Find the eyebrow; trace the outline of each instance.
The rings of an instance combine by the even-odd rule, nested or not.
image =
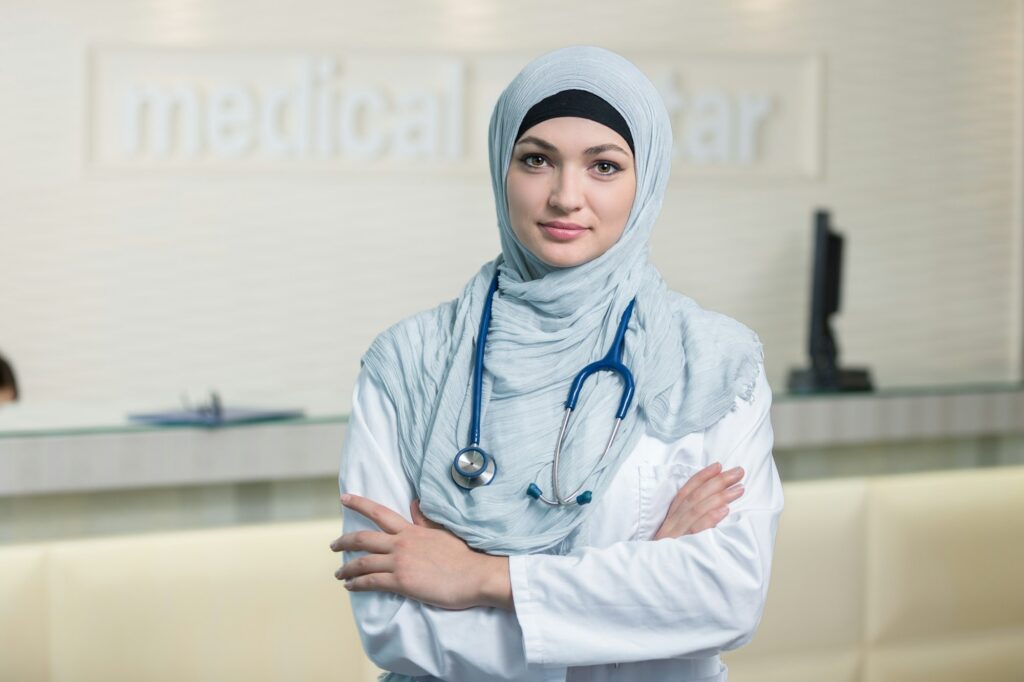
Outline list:
[[[629,154],[618,145],[611,143],[599,145],[590,147],[584,150],[584,155],[594,155],[613,150],[618,151],[624,154]],[[533,136],[529,136],[520,139],[515,145],[526,143],[532,143],[548,151],[557,152],[557,148],[549,142]]]

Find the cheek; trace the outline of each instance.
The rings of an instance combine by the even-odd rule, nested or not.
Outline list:
[[[514,228],[518,223],[531,220],[531,213],[536,202],[538,193],[536,183],[532,183],[518,174],[509,174],[506,184],[506,193],[510,220]]]
[[[610,192],[604,195],[603,210],[609,224],[613,224],[619,233],[623,230],[631,210],[635,195],[635,187],[624,184],[622,187],[617,187],[614,192]]]
[[[510,220],[514,226],[516,222],[519,211],[519,207],[521,200],[521,190],[514,176],[510,174],[507,178],[506,183],[506,193],[507,203]]]

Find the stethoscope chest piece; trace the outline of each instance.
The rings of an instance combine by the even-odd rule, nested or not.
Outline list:
[[[493,480],[496,472],[496,461],[479,446],[471,445],[459,451],[454,458],[451,470],[451,475],[456,484],[465,489],[471,489],[487,485]]]

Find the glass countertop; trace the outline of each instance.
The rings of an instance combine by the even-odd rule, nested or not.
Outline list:
[[[858,391],[823,393],[793,393],[781,391],[776,392],[773,397],[773,402],[829,399],[861,398],[871,396],[882,398],[925,397],[951,395],[998,393],[1011,393],[1024,391],[1024,382],[972,382],[953,384],[941,384],[922,386],[904,386],[882,387],[873,391]]]
[[[65,401],[19,402],[0,406],[0,439],[10,438],[151,432],[184,429],[211,431],[254,428],[275,425],[345,424],[348,419],[347,405],[342,405],[338,394],[318,395],[305,400],[288,400],[281,404],[262,402],[239,401],[239,406],[270,409],[285,408],[303,409],[304,416],[279,420],[214,426],[150,424],[128,420],[127,414],[131,413],[181,409],[180,405],[169,405],[164,401],[113,401],[103,402]],[[1010,393],[1024,391],[1024,382],[981,382],[922,386],[885,387],[869,392],[818,393],[812,394],[776,391],[772,399],[775,404],[798,403],[812,401],[836,401],[870,398],[901,398]]]
[[[48,436],[68,436],[93,434],[134,433],[187,429],[210,431],[252,428],[269,425],[344,424],[349,416],[337,396],[313,397],[304,400],[284,399],[274,403],[264,400],[240,400],[236,403],[225,401],[225,407],[239,407],[274,410],[284,409],[301,410],[304,416],[266,421],[247,422],[210,426],[191,424],[154,424],[129,419],[128,414],[179,411],[184,407],[159,400],[85,401],[22,401],[0,405],[0,439]]]

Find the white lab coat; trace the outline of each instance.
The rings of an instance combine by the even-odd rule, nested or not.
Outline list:
[[[486,607],[450,611],[388,592],[351,592],[350,600],[364,649],[376,666],[408,675],[429,676],[451,682],[494,681],[726,681],[727,671],[718,654],[750,641],[763,613],[778,520],[783,507],[783,492],[772,454],[773,434],[769,413],[772,395],[762,365],[750,403],[737,398],[735,408],[710,428],[668,443],[645,433],[594,507],[588,534],[575,532],[549,553],[509,557],[510,574],[515,612]],[[387,506],[411,521],[410,502],[417,496],[399,461],[395,410],[383,390],[364,370],[357,377],[339,477],[340,491],[360,494]],[[675,539],[652,540],[675,493],[691,475],[717,460],[724,469],[743,466],[745,491],[717,527]],[[359,513],[345,509],[343,527],[345,533],[378,527]],[[344,563],[365,553],[343,552]]]

